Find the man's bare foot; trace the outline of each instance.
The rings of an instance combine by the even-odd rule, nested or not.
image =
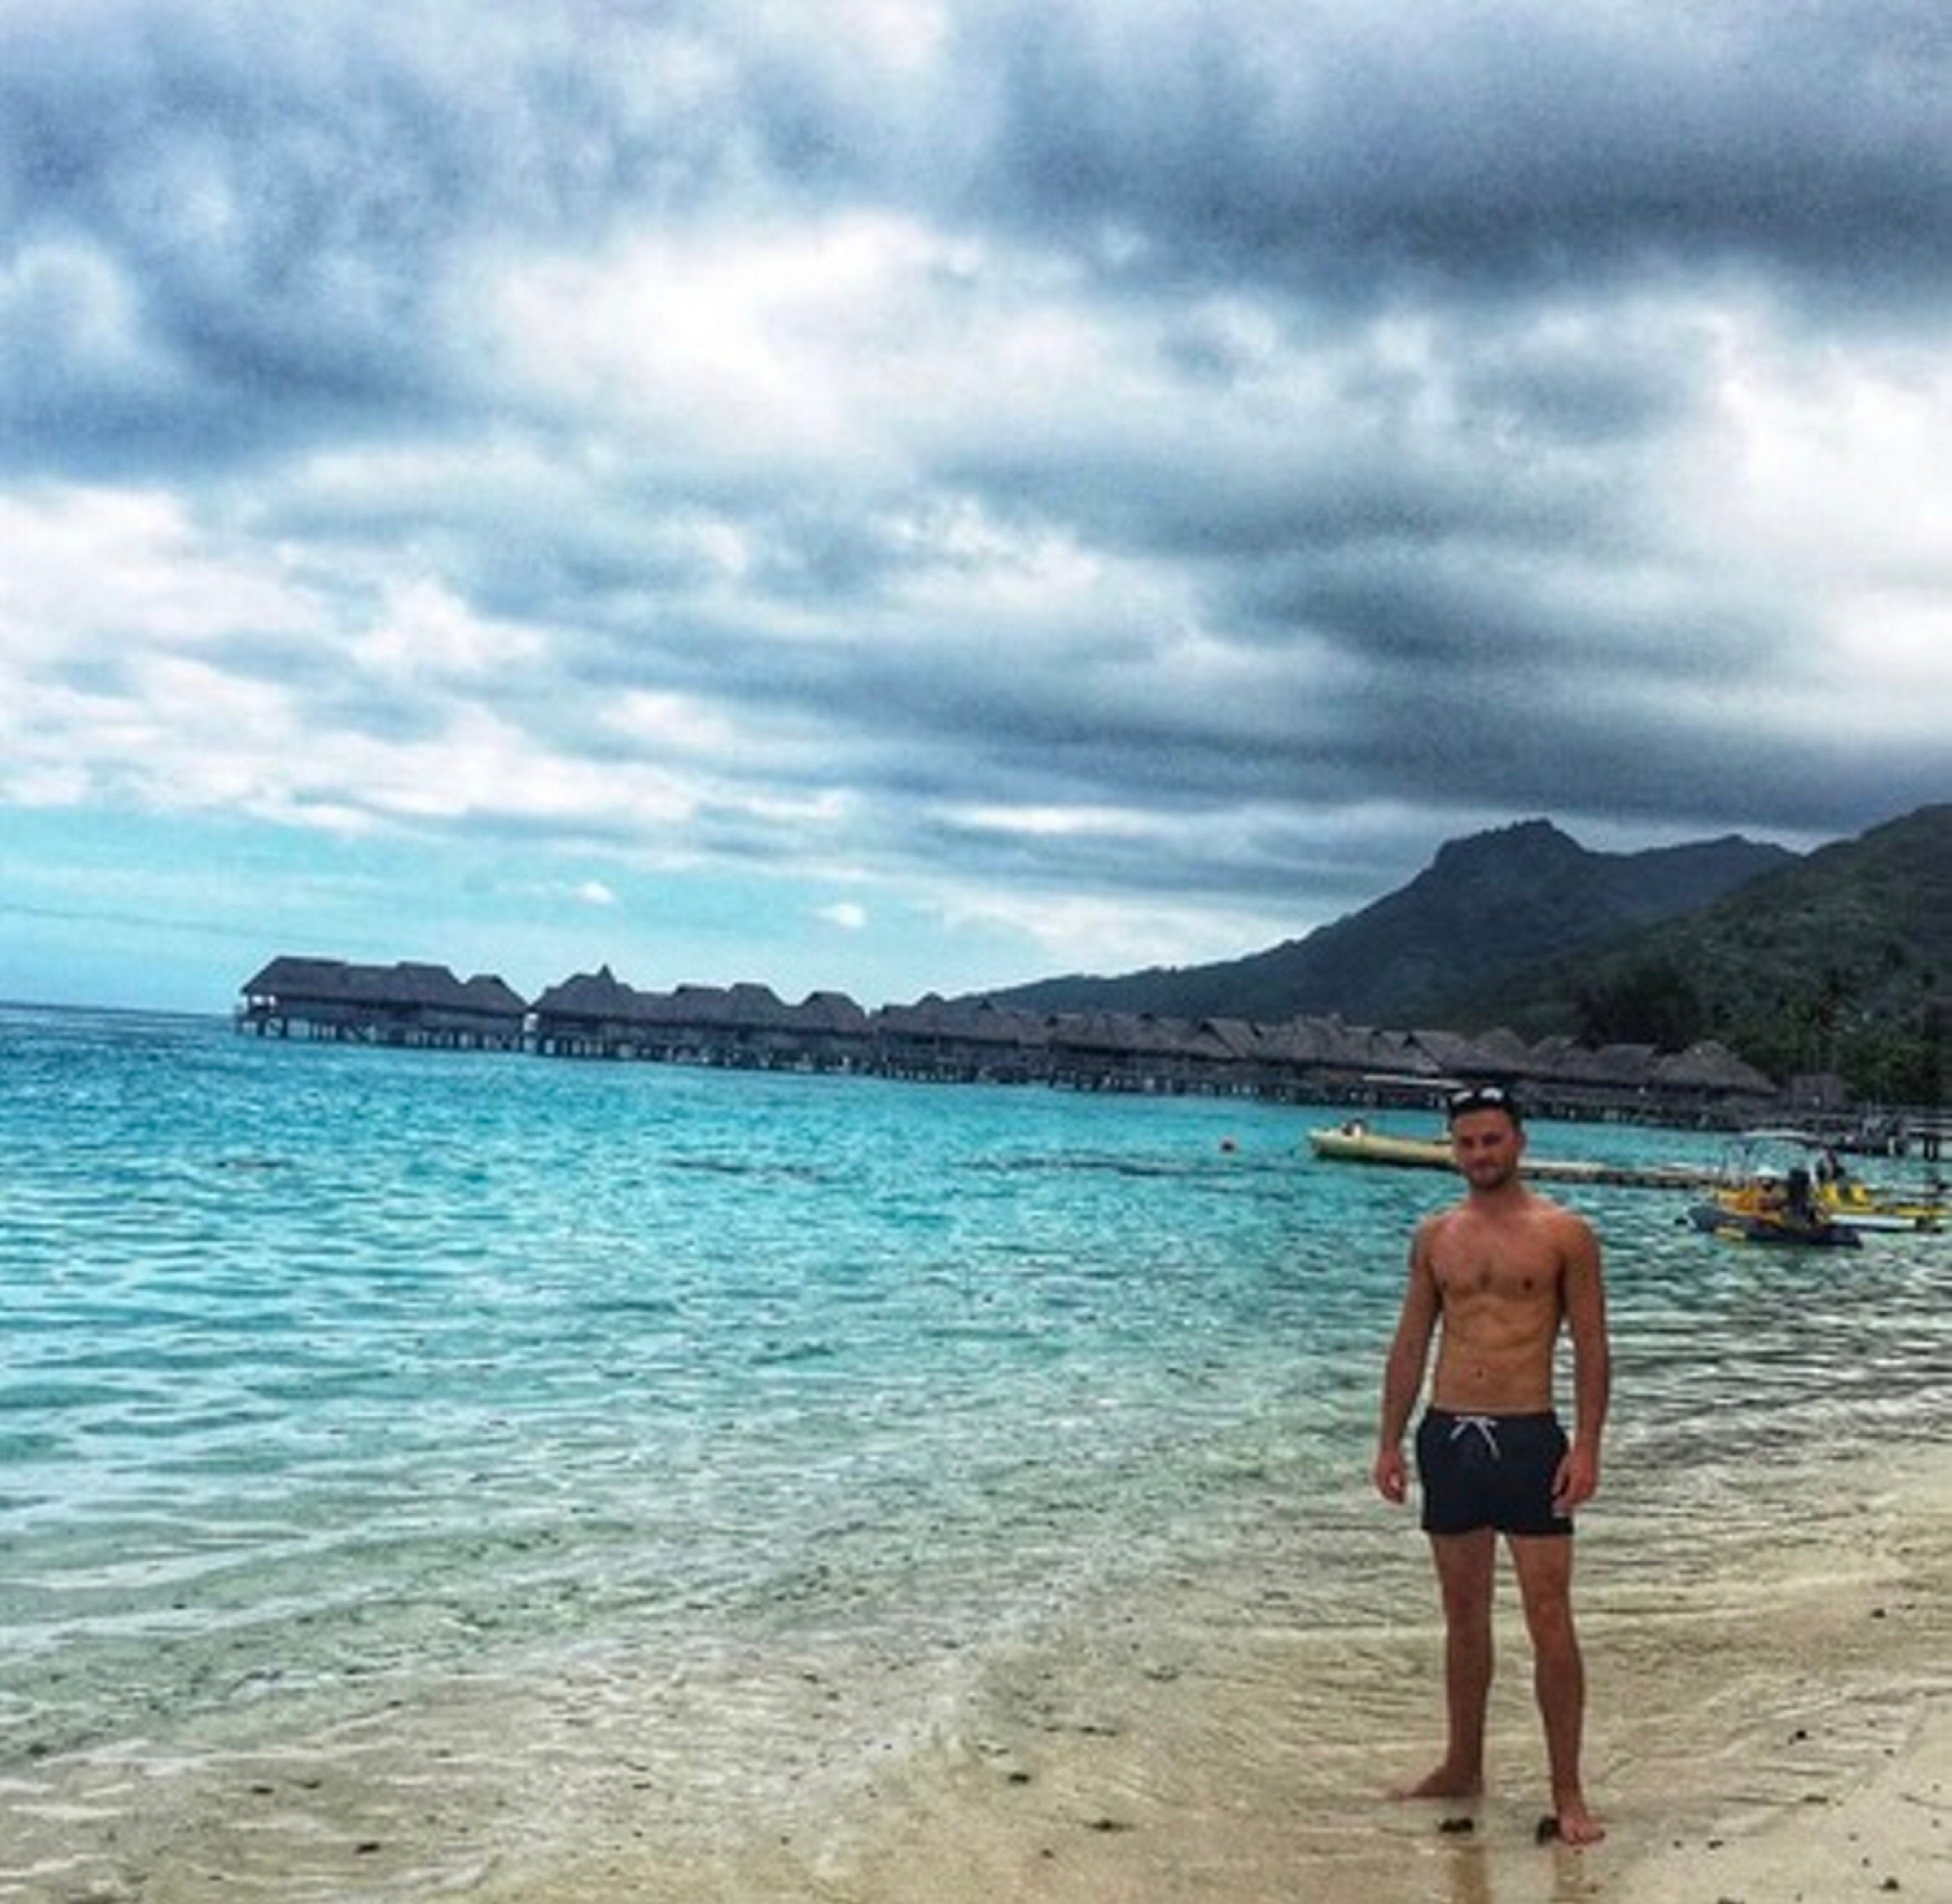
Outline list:
[[[1441,1765],[1417,1784],[1394,1789],[1390,1796],[1401,1800],[1429,1798],[1465,1799],[1481,1796],[1484,1788],[1481,1771],[1456,1771],[1447,1764]]]
[[[1575,1849],[1599,1843],[1605,1837],[1605,1827],[1588,1809],[1581,1796],[1574,1793],[1559,1801],[1553,1821],[1556,1828],[1553,1834],[1557,1840]]]

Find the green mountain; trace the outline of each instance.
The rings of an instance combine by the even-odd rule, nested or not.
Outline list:
[[[1400,1028],[1447,1027],[1450,1005],[1482,993],[1520,968],[1611,943],[1627,932],[1697,910],[1763,874],[1794,864],[1787,850],[1735,837],[1622,855],[1591,852],[1542,818],[1446,843],[1429,867],[1398,892],[1300,939],[1236,961],[1104,977],[1062,977],[988,995],[999,1002],[1040,1011],[1103,1011],[1195,1019],[1212,1015],[1278,1022],[1300,1016],[1337,1015],[1350,1022]]]
[[[1772,1076],[1835,1071],[1861,1097],[1915,1105],[1941,1105],[1948,1099],[1947,1017],[1952,1014],[1952,804],[1930,806],[1784,866],[1691,913],[1653,926],[1594,952],[1512,970],[1444,1002],[1446,1027],[1475,1032],[1503,1023],[1530,1037],[1566,1032],[1593,1044],[1618,1040],[1677,1048],[1702,1036],[1717,1038]]]

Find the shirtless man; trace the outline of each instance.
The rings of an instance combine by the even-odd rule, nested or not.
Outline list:
[[[1599,1246],[1585,1221],[1527,1188],[1518,1174],[1525,1141],[1517,1105],[1502,1087],[1484,1086],[1457,1093],[1448,1106],[1453,1158],[1469,1186],[1463,1200],[1422,1221],[1412,1241],[1406,1292],[1384,1374],[1374,1483],[1386,1501],[1403,1503],[1409,1481],[1401,1445],[1421,1389],[1432,1336],[1439,1340],[1429,1406],[1416,1437],[1424,1527],[1430,1538],[1445,1618],[1448,1744],[1443,1762],[1404,1796],[1464,1798],[1483,1791],[1485,1717],[1493,1668],[1493,1612],[1497,1535],[1503,1534],[1512,1559],[1534,1655],[1534,1690],[1545,1732],[1556,1834],[1570,1846],[1591,1844],[1604,1834],[1583,1796],[1580,1767],[1585,1683],[1571,1609],[1572,1511],[1595,1493],[1609,1387],[1609,1356]],[[1553,1353],[1563,1323],[1573,1343],[1575,1424],[1569,1444],[1553,1408]]]

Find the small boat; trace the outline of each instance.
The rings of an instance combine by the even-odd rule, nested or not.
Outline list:
[[[1307,1135],[1314,1155],[1325,1160],[1454,1171],[1456,1165],[1447,1136],[1415,1137],[1377,1131],[1358,1117],[1334,1127],[1312,1129]],[[1546,1158],[1528,1154],[1522,1168],[1527,1177],[1554,1183],[1675,1190],[1702,1190],[1719,1180],[1713,1172],[1684,1165],[1624,1165],[1577,1159]]]
[[[1751,1185],[1732,1186],[1690,1207],[1689,1220],[1697,1229],[1725,1240],[1793,1247],[1859,1248],[1863,1240],[1859,1230],[1824,1215],[1807,1196],[1800,1206],[1792,1208],[1786,1190],[1763,1179]]]
[[[1762,1129],[1741,1133],[1730,1150],[1716,1198],[1738,1215],[1756,1215],[1772,1202],[1804,1205],[1827,1223],[1857,1233],[1934,1231],[1944,1227],[1952,1210],[1946,1201],[1944,1183],[1935,1180],[1918,1194],[1876,1188],[1856,1177],[1824,1140],[1796,1129]]]
[[[1308,1133],[1310,1146],[1316,1155],[1326,1159],[1450,1170],[1456,1168],[1451,1144],[1443,1138],[1422,1139],[1377,1132],[1360,1118],[1352,1118],[1336,1127],[1311,1130]]]
[[[1952,1212],[1942,1184],[1936,1183],[1918,1196],[1872,1187],[1847,1174],[1840,1165],[1828,1175],[1819,1165],[1817,1174],[1818,1206],[1835,1221],[1859,1230],[1907,1231],[1936,1231],[1945,1227]]]

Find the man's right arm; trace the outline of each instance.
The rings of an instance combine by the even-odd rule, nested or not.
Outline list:
[[[1372,1474],[1375,1487],[1385,1499],[1399,1504],[1406,1498],[1408,1477],[1401,1446],[1422,1385],[1425,1362],[1440,1308],[1437,1287],[1429,1262],[1426,1224],[1419,1227],[1412,1245],[1409,1278],[1398,1324],[1386,1361],[1383,1379],[1377,1450]]]

